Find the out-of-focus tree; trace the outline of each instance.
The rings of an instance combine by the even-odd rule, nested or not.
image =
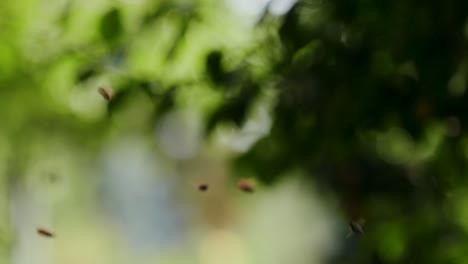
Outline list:
[[[322,1],[305,1],[297,3],[279,22],[279,26],[272,36],[278,37],[280,51],[273,49],[274,44],[261,46],[261,52],[270,48],[269,69],[259,77],[251,77],[257,65],[244,72],[245,80],[238,88],[239,94],[232,100],[223,104],[213,115],[214,120],[229,120],[239,124],[253,99],[267,86],[273,86],[279,94],[273,113],[274,119],[270,134],[259,141],[246,153],[237,158],[236,163],[238,170],[256,175],[266,183],[273,183],[289,170],[299,168],[309,172],[310,178],[323,184],[324,190],[333,190],[340,198],[344,214],[353,219],[368,218],[367,234],[355,254],[334,260],[361,263],[399,263],[403,262],[432,263],[457,263],[466,258],[467,223],[460,208],[464,206],[467,152],[465,124],[468,120],[466,85],[468,74],[466,69],[468,36],[467,27],[468,2],[462,1]],[[267,16],[262,23],[269,24]],[[226,76],[234,72],[224,71]]]

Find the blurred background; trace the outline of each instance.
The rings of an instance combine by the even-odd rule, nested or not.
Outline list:
[[[80,263],[269,264],[300,263],[463,263],[468,260],[468,134],[465,128],[468,121],[468,2],[463,0],[376,0],[159,0],[5,0],[0,2],[0,255],[0,263]],[[244,192],[236,182],[244,178],[252,183],[253,192]],[[51,238],[37,232],[39,227],[53,233]]]

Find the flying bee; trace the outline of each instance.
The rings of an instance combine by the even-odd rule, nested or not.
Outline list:
[[[349,225],[350,231],[349,229],[348,237],[354,233],[355,234],[362,234],[364,233],[363,228],[364,223],[365,225],[365,220],[362,218],[361,218],[357,220],[350,221]]]
[[[53,233],[50,231],[43,228],[37,228],[37,233],[42,236],[51,238],[55,236],[54,233]]]
[[[207,191],[208,189],[208,184],[200,184],[198,187],[199,190],[203,192]]]
[[[248,193],[251,193],[255,191],[254,183],[251,181],[244,179],[240,179],[237,183],[237,188],[241,190]]]
[[[113,96],[113,93],[111,89],[106,87],[101,87],[97,89],[99,90],[98,91],[103,97],[105,99],[108,101],[112,100]]]

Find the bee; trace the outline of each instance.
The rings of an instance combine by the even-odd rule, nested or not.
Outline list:
[[[112,100],[113,96],[113,93],[111,89],[104,87],[100,87],[98,90],[98,91],[103,97],[105,99],[108,101]]]
[[[43,228],[37,228],[37,233],[42,236],[51,238],[55,236],[55,234],[50,231]]]
[[[253,193],[255,191],[254,184],[253,182],[248,180],[242,179],[240,179],[237,183],[237,187],[242,191],[249,193]]]
[[[204,192],[208,190],[208,185],[206,184],[200,184],[198,187],[198,189],[202,192]]]
[[[350,231],[348,235],[349,236],[354,233],[355,234],[362,234],[364,233],[363,228],[364,223],[365,225],[365,220],[361,218],[357,220],[350,221],[349,225]]]

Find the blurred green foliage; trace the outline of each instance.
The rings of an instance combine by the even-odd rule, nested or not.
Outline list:
[[[312,179],[320,181],[326,189],[331,188],[340,195],[345,214],[352,218],[367,217],[371,223],[367,230],[374,242],[361,247],[361,252],[346,260],[358,263],[458,263],[461,257],[440,254],[447,245],[466,248],[466,231],[455,220],[453,201],[460,198],[450,195],[455,190],[465,190],[466,176],[466,150],[464,125],[467,121],[466,79],[468,74],[465,68],[467,47],[467,2],[454,0],[441,2],[397,1],[300,1],[282,20],[278,30],[282,51],[267,77],[280,79],[275,85],[280,92],[274,115],[275,120],[270,134],[261,140],[247,153],[239,158],[237,164],[245,170],[253,170],[264,182],[274,182],[292,168],[302,168],[309,172]],[[417,226],[425,227],[418,232],[411,232]]]
[[[332,263],[459,263],[467,260],[468,242],[466,179],[467,145],[465,125],[468,121],[467,72],[468,2],[461,0],[434,1],[396,0],[333,0],[327,1],[301,0],[285,16],[273,16],[266,11],[255,27],[249,27],[226,9],[221,1],[148,1],[138,5],[128,1],[52,1],[24,0],[0,2],[0,70],[1,140],[10,143],[2,151],[8,154],[8,174],[12,182],[27,168],[32,145],[54,139],[67,141],[92,153],[113,132],[151,134],[161,115],[172,108],[187,108],[203,116],[208,140],[219,125],[229,123],[240,129],[249,117],[252,106],[273,89],[278,94],[273,110],[271,131],[250,149],[234,158],[233,165],[240,175],[254,175],[267,184],[273,184],[291,170],[300,169],[326,190],[332,190],[340,199],[346,218],[365,217],[368,223],[358,248],[352,255],[338,256]],[[115,98],[108,104],[98,96],[97,89],[103,86],[112,87]]]

